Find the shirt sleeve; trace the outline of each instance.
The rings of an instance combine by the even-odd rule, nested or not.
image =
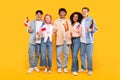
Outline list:
[[[32,28],[32,24],[34,23],[30,22],[27,29],[27,32],[31,33],[33,32],[29,32],[30,28],[31,26]]]
[[[94,27],[92,31],[92,33],[93,33],[97,32],[98,28],[97,28],[95,20],[93,20]]]

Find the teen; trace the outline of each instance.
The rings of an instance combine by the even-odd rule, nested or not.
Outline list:
[[[29,61],[30,67],[27,72],[28,73],[30,73],[34,70],[37,72],[41,71],[37,68],[38,60],[40,53],[40,37],[41,37],[39,32],[40,28],[40,27],[42,24],[43,23],[42,18],[43,12],[41,10],[37,10],[36,13],[36,20],[31,21],[29,27],[28,26],[28,31],[30,34],[29,51],[28,49],[29,57]]]
[[[72,39],[72,71],[73,75],[75,75],[76,77],[78,70],[79,67],[78,66],[78,56],[77,58],[78,52],[80,48],[81,43],[80,43],[81,29],[81,24],[82,18],[83,18],[81,13],[77,12],[74,12],[70,17],[71,22],[72,26],[71,25]]]
[[[41,29],[41,30],[43,37],[41,39],[41,51],[42,55],[41,59],[42,61],[41,62],[41,66],[45,66],[45,68],[44,72],[49,72],[50,73],[51,72],[52,62],[52,34],[53,30],[52,19],[51,15],[47,14],[46,14],[44,18],[45,25],[44,23],[44,25]]]
[[[56,71],[61,72],[62,72],[62,67],[64,70],[64,72],[68,72],[67,67],[68,60],[69,50],[69,44],[71,44],[71,40],[70,27],[70,21],[64,17],[68,14],[67,13],[66,9],[62,8],[60,8],[58,13],[60,17],[61,18],[57,19],[54,23],[54,28],[55,26],[54,31],[56,34],[56,42],[57,56],[57,64],[58,70]],[[64,49],[64,61],[62,60],[61,59],[62,52]]]
[[[82,30],[81,41],[80,56],[82,64],[81,69],[80,68],[79,72],[84,72],[82,71],[86,70],[86,59],[87,61],[87,66],[88,74],[91,75],[93,70],[92,61],[93,46],[94,41],[94,37],[93,36],[96,31],[97,31],[96,24],[93,18],[92,18],[88,16],[89,10],[89,8],[85,7],[83,7],[82,10],[83,19],[81,24],[82,26]]]

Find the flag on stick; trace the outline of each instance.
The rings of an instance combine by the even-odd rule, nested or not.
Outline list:
[[[29,22],[29,18],[27,16],[24,23],[24,24],[27,28]]]
[[[69,27],[67,21],[65,21],[64,25],[63,23],[65,30],[65,32],[69,31]]]
[[[40,29],[42,30],[40,31],[46,31],[46,28],[44,27]]]
[[[94,23],[92,19],[90,29],[92,29],[93,31],[94,27]]]
[[[80,24],[77,24],[79,25],[75,28],[79,29],[80,28]]]

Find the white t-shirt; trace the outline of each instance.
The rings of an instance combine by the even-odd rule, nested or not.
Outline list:
[[[86,30],[85,23],[86,19],[83,19],[81,24],[82,30],[81,38],[81,42],[86,43],[86,35],[85,32],[86,34]]]
[[[41,24],[42,26],[43,21],[36,21],[36,37],[37,39],[38,37],[37,32],[40,32]],[[36,43],[39,43],[37,44],[41,43],[41,40],[38,40],[36,39]]]

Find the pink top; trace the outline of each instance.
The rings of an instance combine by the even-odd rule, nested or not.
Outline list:
[[[81,35],[81,27],[80,23],[75,23],[75,24],[71,26],[72,37],[80,37]]]

